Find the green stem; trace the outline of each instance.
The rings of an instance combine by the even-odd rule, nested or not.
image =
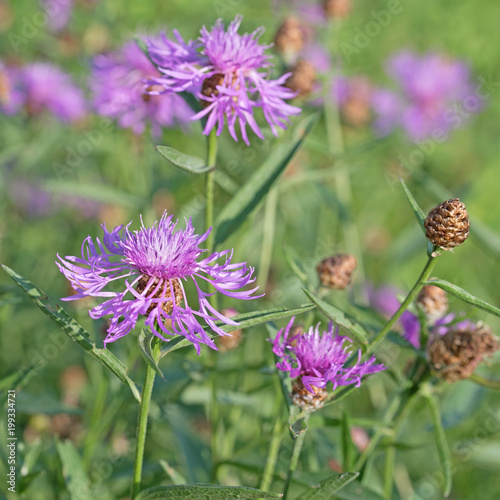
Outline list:
[[[131,500],[134,500],[140,491],[141,485],[142,471],[144,452],[148,418],[152,392],[156,373],[154,369],[148,364],[147,364],[139,411],[137,429],[136,450],[134,464]],[[155,360],[159,359],[161,349],[159,340],[155,338],[152,348],[152,353]]]
[[[477,384],[491,389],[500,390],[500,381],[486,378],[474,373],[469,378],[469,380]]]
[[[216,479],[218,461],[218,427],[219,417],[217,399],[218,386],[217,385],[217,352],[211,352],[212,364],[211,369],[210,382],[211,396],[209,410],[209,418],[211,425],[211,457],[212,467],[211,478],[214,483]]]
[[[261,287],[265,288],[268,280],[272,259],[272,254],[275,232],[275,227],[276,213],[278,201],[278,189],[272,189],[269,193],[266,202],[263,223],[263,238],[260,261],[258,278],[257,281]]]
[[[307,428],[295,439],[289,464],[287,476],[283,493],[283,500],[287,500],[288,493],[293,474],[296,469],[300,455],[304,439],[306,434]],[[306,425],[310,415],[308,412],[304,418],[304,421]]]
[[[206,204],[206,229],[213,227],[214,215],[213,217],[214,209],[215,174],[216,170],[217,144],[216,132],[214,128],[207,137],[207,151],[206,160],[208,166],[213,167],[206,173],[206,186],[205,190]],[[213,228],[206,241],[209,253],[212,253],[214,244],[214,232]]]
[[[384,339],[396,322],[406,310],[411,303],[416,297],[423,286],[429,277],[436,263],[436,258],[432,252],[428,259],[424,268],[419,277],[407,296],[398,309],[375,338],[368,348],[365,357],[366,357],[373,353],[378,346]]]
[[[266,491],[270,488],[278,457],[280,445],[283,433],[283,425],[281,417],[281,401],[278,397],[276,398],[277,404],[277,411],[276,418],[269,447],[268,455],[261,482],[260,487],[261,490]]]

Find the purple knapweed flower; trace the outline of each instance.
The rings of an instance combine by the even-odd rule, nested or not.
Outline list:
[[[146,317],[145,323],[157,337],[168,342],[164,335],[182,335],[192,342],[199,355],[201,342],[217,350],[214,343],[202,326],[201,321],[219,335],[229,335],[214,323],[218,320],[229,325],[239,324],[219,312],[208,302],[208,297],[217,292],[233,298],[248,300],[258,297],[252,295],[258,287],[245,291],[240,289],[255,281],[252,268],[243,263],[231,263],[232,250],[216,252],[203,259],[199,258],[205,250],[199,246],[208,236],[211,229],[201,235],[196,235],[190,221],[186,221],[186,229],[177,229],[177,222],[172,222],[172,217],[164,213],[160,220],[151,227],[142,226],[139,230],[131,231],[128,226],[118,226],[109,233],[103,223],[104,238],[95,242],[88,235],[82,246],[82,257],[66,256],[64,260],[59,256],[58,267],[70,282],[76,294],[62,300],[74,300],[90,296],[106,298],[106,301],[89,311],[90,316],[94,319],[112,315],[105,343],[113,342],[129,333],[135,327],[140,315]],[[191,280],[197,296],[197,307],[191,308],[188,303],[185,286]],[[197,280],[205,280],[215,291],[203,292]],[[115,290],[121,281],[120,291],[113,291],[108,285],[114,285]]]
[[[14,114],[20,112],[22,108],[30,115],[38,115],[45,110],[63,122],[72,122],[83,118],[86,113],[86,104],[82,90],[75,86],[68,75],[52,64],[37,62],[18,68],[10,68],[9,73],[11,84],[10,101],[4,110],[8,114]]]
[[[153,136],[159,136],[163,127],[171,127],[177,124],[187,124],[193,113],[181,97],[174,95],[153,95],[146,93],[146,89],[155,90],[153,86],[147,87],[144,81],[161,75],[156,68],[134,42],[128,42],[119,50],[110,54],[97,56],[94,60],[90,86],[94,95],[93,104],[98,114],[117,120],[120,128],[131,128],[135,134],[140,134],[145,130],[146,122],[151,121],[152,132]]]
[[[207,136],[215,127],[217,135],[221,134],[226,122],[232,138],[238,140],[235,127],[238,123],[244,143],[249,144],[246,126],[248,125],[259,138],[265,139],[255,119],[254,112],[255,108],[261,108],[273,134],[277,136],[277,127],[285,129],[289,121],[289,116],[299,114],[300,109],[285,102],[285,100],[294,97],[295,93],[283,85],[290,74],[286,74],[275,80],[269,78],[268,71],[271,65],[265,51],[269,46],[259,44],[258,40],[264,29],[260,28],[251,33],[242,35],[236,33],[243,19],[238,15],[226,30],[220,18],[209,32],[204,26],[200,36],[196,42],[185,42],[177,31],[173,31],[178,42],[169,41],[164,35],[160,44],[152,40],[148,40],[148,53],[164,76],[152,79],[152,83],[162,85],[164,93],[181,92],[185,91],[193,93],[203,104],[203,109],[193,116],[193,120],[207,118],[203,133]]]
[[[372,104],[377,117],[373,125],[380,135],[384,135],[401,126],[412,141],[418,142],[434,135],[442,137],[447,135],[450,131],[463,125],[465,118],[456,110],[457,106],[467,108],[467,114],[479,111],[482,107],[481,100],[476,94],[470,80],[470,70],[464,62],[454,61],[443,55],[431,53],[420,56],[404,50],[392,57],[388,63],[387,71],[399,88],[396,92],[382,87],[373,93]]]
[[[338,335],[338,331],[330,321],[328,330],[320,334],[318,324],[315,328],[311,326],[308,331],[294,331],[293,324],[295,318],[293,317],[286,327],[280,330],[273,342],[273,353],[283,359],[275,365],[283,372],[289,372],[291,378],[299,380],[294,388],[299,388],[294,395],[295,402],[301,406],[306,406],[297,402],[300,400],[304,404],[304,389],[311,394],[319,395],[318,389],[324,389],[330,381],[334,390],[339,386],[354,385],[359,388],[363,376],[381,371],[386,368],[381,364],[374,366],[375,356],[361,363],[361,350],[358,351],[358,361],[347,367],[346,362],[351,356],[352,341],[347,337]],[[347,341],[348,345],[344,345]]]

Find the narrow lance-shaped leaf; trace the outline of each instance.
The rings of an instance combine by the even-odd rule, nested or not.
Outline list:
[[[195,174],[202,174],[213,168],[213,166],[207,165],[205,161],[201,158],[183,153],[170,147],[158,145],[156,148],[160,154],[164,157],[171,163],[182,170]]]
[[[400,182],[402,186],[405,195],[410,204],[419,223],[420,227],[425,234],[424,222],[426,217],[425,214],[418,204],[402,178],[400,178]]]
[[[316,308],[316,304],[307,304],[296,309],[289,310],[283,307],[264,311],[256,311],[235,316],[230,318],[238,323],[238,325],[228,325],[218,321],[215,324],[228,333],[233,331],[247,328],[272,321],[298,315]],[[172,341],[162,348],[162,356],[170,352],[192,345],[192,341],[182,338],[172,340]],[[210,338],[217,338],[218,334],[209,331]]]
[[[478,308],[486,311],[496,316],[500,317],[500,309],[492,305],[487,302],[472,295],[465,290],[455,285],[444,280],[438,279],[433,279],[426,282],[426,284],[429,284],[437,286],[462,300]]]
[[[351,431],[351,423],[349,417],[347,413],[344,408],[342,415],[342,439],[343,461],[344,470],[348,470],[354,468],[355,448],[352,440]]]
[[[92,497],[90,487],[90,481],[86,473],[81,459],[75,447],[70,440],[62,442],[56,439],[56,446],[62,465],[62,474],[66,483],[66,486],[72,500],[78,500]]]
[[[195,500],[226,500],[272,498],[281,498],[281,494],[262,491],[254,488],[246,487],[220,486],[208,485],[174,485],[170,486],[163,486],[153,487],[143,491],[136,497],[136,500],[180,500],[184,499]]]
[[[36,305],[60,327],[63,332],[67,335],[81,348],[113,373],[130,388],[135,398],[140,402],[140,394],[133,380],[128,377],[126,373],[127,369],[123,363],[107,349],[100,349],[91,341],[89,333],[73,318],[60,306],[55,306],[50,305],[48,296],[39,289],[28,280],[18,274],[7,266],[2,265],[3,268]]]
[[[363,328],[358,324],[350,321],[341,310],[319,298],[307,290],[303,289],[306,294],[318,307],[326,316],[336,324],[348,330],[349,338],[359,344],[364,353],[366,349],[367,341],[367,335]]]
[[[215,244],[217,245],[225,241],[246,219],[249,214],[255,209],[277,180],[297,152],[316,122],[319,115],[315,113],[302,121],[296,128],[295,134],[291,140],[284,144],[279,145],[263,164],[255,172],[248,181],[244,184],[224,207],[216,220]]]
[[[425,397],[429,407],[434,427],[437,448],[445,479],[444,490],[444,497],[448,497],[451,491],[452,485],[452,477],[451,458],[448,444],[441,420],[441,415],[439,407],[439,403],[435,395],[431,394],[426,394]]]
[[[342,474],[330,477],[321,482],[318,487],[313,487],[301,496],[298,500],[331,500],[334,494],[338,492],[348,484],[359,476],[359,472],[347,472]]]

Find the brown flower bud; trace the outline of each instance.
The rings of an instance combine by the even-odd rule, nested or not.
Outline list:
[[[226,352],[234,350],[240,345],[243,339],[242,329],[237,329],[223,336],[222,335],[218,337],[217,341],[216,341],[221,352]],[[234,308],[222,309],[222,314],[227,317],[230,318],[238,315],[238,312]]]
[[[428,357],[431,367],[437,376],[444,379],[449,382],[453,382],[470,377],[484,357],[492,354],[497,351],[500,347],[497,340],[489,327],[479,323],[475,325],[451,328],[445,335],[437,337],[430,345],[428,349]]]
[[[448,309],[448,302],[446,292],[442,289],[433,285],[425,285],[421,290],[417,298],[417,303],[422,309],[427,319],[428,323],[433,324],[440,318],[444,316]]]
[[[351,0],[323,0],[323,7],[326,17],[333,19],[336,18],[343,18],[348,16],[352,8],[352,4]]]
[[[465,242],[469,234],[470,223],[468,214],[465,205],[457,198],[441,203],[430,211],[424,223],[427,238],[436,246],[443,248],[445,250],[449,250]]]
[[[292,74],[286,81],[285,86],[295,92],[298,92],[298,96],[304,97],[311,93],[316,82],[316,71],[313,65],[304,59],[299,59],[295,65],[290,70]]]
[[[164,279],[162,284],[158,286],[160,282],[160,278],[154,278],[148,289],[148,284],[152,278],[146,275],[142,275],[137,284],[136,289],[138,293],[142,294],[147,289],[146,294],[148,297],[156,290],[152,298],[155,299],[163,299],[161,307],[167,314],[171,314],[173,310],[173,300],[164,300],[171,298],[172,294],[171,285],[172,285],[173,292],[176,305],[180,305],[183,299],[183,293],[179,281],[176,279],[168,280],[170,279]],[[152,302],[146,313],[148,314],[156,308],[159,302]]]
[[[293,403],[303,409],[312,411],[320,409],[323,406],[328,394],[326,390],[324,389],[311,386],[314,391],[314,393],[309,392],[304,385],[301,378],[296,378],[292,384],[292,397]]]
[[[296,54],[302,50],[304,43],[304,31],[298,18],[294,16],[287,16],[277,30],[274,41],[274,45],[279,52],[285,55],[292,55]]]
[[[321,261],[317,266],[318,275],[322,285],[332,289],[345,289],[350,282],[351,276],[357,265],[357,260],[353,255],[347,254],[337,254]]]

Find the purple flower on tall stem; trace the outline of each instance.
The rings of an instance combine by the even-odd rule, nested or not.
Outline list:
[[[110,54],[97,56],[94,60],[90,86],[94,95],[93,104],[98,114],[118,120],[118,125],[122,128],[131,128],[135,134],[140,134],[144,131],[147,121],[151,122],[153,136],[160,136],[162,127],[171,127],[177,124],[187,124],[193,113],[180,96],[174,95],[151,95],[145,90],[154,91],[154,86],[147,87],[143,80],[161,76],[158,71],[148,58],[138,47],[135,42],[128,42],[119,50]]]
[[[334,390],[339,386],[354,385],[359,388],[363,376],[381,371],[386,368],[381,364],[374,366],[375,356],[370,357],[366,362],[361,362],[362,351],[358,350],[358,360],[348,367],[346,363],[351,354],[352,341],[346,336],[339,336],[337,328],[330,322],[327,331],[320,334],[318,324],[315,328],[311,326],[307,332],[294,333],[293,326],[294,316],[286,327],[280,330],[273,342],[273,352],[282,359],[276,366],[280,371],[289,372],[291,378],[299,379],[304,388],[311,394],[316,394],[318,389],[324,389],[330,381]]]
[[[275,80],[269,78],[270,61],[264,50],[270,47],[259,44],[258,39],[263,31],[261,27],[252,33],[241,35],[237,32],[243,18],[238,15],[226,30],[220,18],[209,32],[204,26],[200,36],[196,42],[185,42],[177,31],[173,31],[178,42],[169,41],[164,35],[160,44],[152,40],[148,40],[148,52],[162,74],[160,78],[154,78],[150,82],[163,86],[161,93],[181,92],[185,91],[193,93],[203,104],[203,109],[191,118],[195,120],[207,117],[203,133],[207,136],[215,126],[218,136],[222,133],[225,122],[233,139],[237,141],[236,127],[238,123],[244,142],[248,145],[247,124],[259,138],[265,139],[254,117],[254,110],[260,107],[274,135],[277,135],[277,127],[285,129],[289,121],[289,116],[299,114],[300,109],[285,102],[285,100],[294,97],[295,93],[283,85],[290,74],[286,74]]]
[[[467,112],[477,112],[482,108],[481,100],[476,94],[470,80],[470,72],[468,66],[460,61],[454,61],[443,55],[430,53],[420,56],[407,51],[402,51],[389,59],[387,72],[394,80],[399,88],[395,91],[383,88],[374,92],[372,103],[377,117],[374,126],[381,135],[385,135],[398,127],[402,127],[413,142],[420,141],[435,134],[444,135],[463,124],[464,120],[455,110],[456,106],[467,107]]]
[[[186,229],[177,229],[177,222],[172,222],[172,217],[164,213],[161,219],[150,227],[142,226],[139,230],[131,231],[128,226],[119,226],[109,232],[103,224],[104,236],[102,242],[97,237],[95,243],[89,235],[82,244],[82,257],[68,256],[64,259],[59,256],[58,267],[70,282],[76,294],[62,300],[74,300],[90,296],[107,298],[105,302],[93,308],[89,313],[95,319],[110,315],[112,316],[105,343],[113,342],[129,333],[135,327],[140,315],[146,317],[145,323],[157,337],[168,342],[164,335],[182,335],[192,342],[199,355],[201,342],[216,350],[216,346],[201,324],[200,319],[212,330],[219,335],[229,335],[214,323],[218,320],[228,325],[239,325],[235,321],[218,312],[209,302],[208,297],[218,292],[233,298],[246,300],[257,298],[254,294],[258,287],[245,291],[240,289],[255,281],[252,268],[243,263],[231,263],[232,250],[217,251],[201,260],[200,256],[206,251],[199,246],[208,236],[211,229],[201,235],[196,235],[190,221],[186,221]],[[197,294],[198,307],[190,308],[184,286],[191,281]],[[200,287],[198,280],[205,280],[214,291],[205,293]],[[112,291],[110,284],[116,286],[121,282],[120,291]]]
[[[8,114],[14,114],[24,108],[29,115],[37,115],[43,112],[47,111],[63,122],[70,122],[78,120],[84,117],[86,113],[86,104],[82,90],[75,86],[68,75],[52,64],[39,62],[27,65],[23,67],[9,70],[11,84],[10,99],[4,111]]]

